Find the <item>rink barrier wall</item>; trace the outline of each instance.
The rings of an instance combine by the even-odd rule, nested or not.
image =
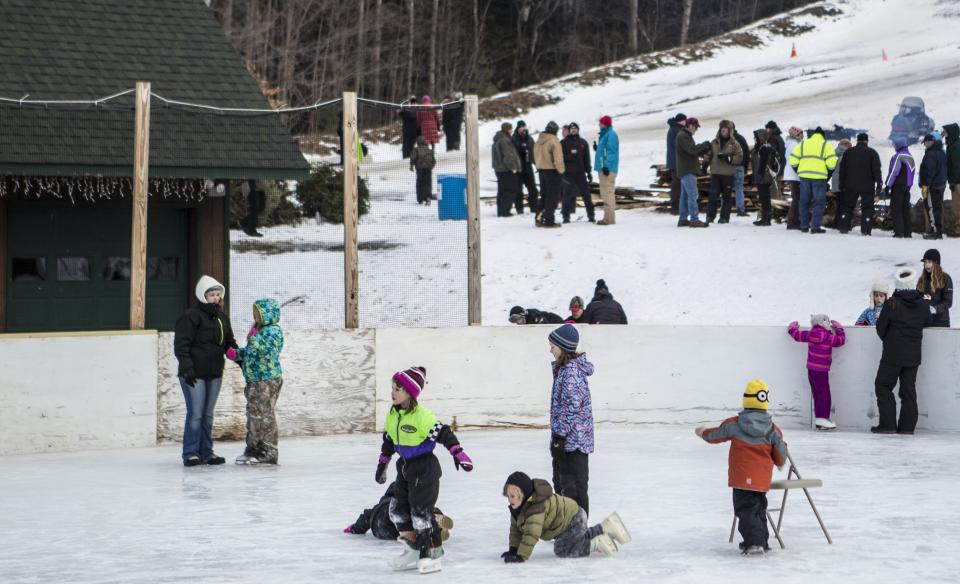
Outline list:
[[[547,338],[551,326],[320,331],[288,331],[281,360],[285,381],[276,410],[282,437],[380,431],[389,405],[392,372],[415,364],[427,367],[428,384],[420,400],[444,422],[456,421],[460,428],[517,427],[545,428],[548,424],[552,380]],[[185,412],[169,333],[124,332],[0,336],[0,454],[10,454],[152,445],[180,439]],[[805,366],[806,345],[792,341],[783,327],[692,326],[628,326],[624,327],[581,327],[581,348],[598,369],[590,379],[595,420],[599,424],[660,424],[693,425],[718,421],[738,411],[745,382],[758,376],[772,387],[772,411],[779,425],[797,427],[811,424],[811,401]],[[842,429],[863,430],[877,422],[873,382],[882,347],[874,329],[849,327],[846,346],[835,349],[831,381],[835,420]],[[927,329],[924,336],[924,360],[918,379],[921,430],[960,432],[960,329]],[[216,412],[216,439],[243,439],[245,431],[244,383],[238,367],[228,362]]]

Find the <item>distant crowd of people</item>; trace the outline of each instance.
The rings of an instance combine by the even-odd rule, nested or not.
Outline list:
[[[430,205],[434,197],[432,190],[433,179],[432,174],[436,164],[435,149],[440,140],[441,134],[445,139],[446,152],[460,150],[463,116],[463,107],[444,107],[444,105],[461,101],[463,96],[459,92],[444,97],[440,105],[435,105],[429,95],[425,95],[418,101],[416,96],[411,96],[400,105],[399,116],[401,120],[401,147],[403,159],[409,159],[409,169],[416,173],[416,196],[418,204]]]
[[[701,128],[698,119],[680,113],[668,120],[666,165],[671,174],[671,212],[679,216],[678,227],[704,228],[715,221],[719,224],[729,223],[734,204],[737,216],[746,216],[744,184],[750,170],[762,205],[755,226],[771,226],[772,199],[787,186],[792,196],[786,221],[787,228],[814,234],[824,233],[823,224],[828,189],[836,195],[837,207],[833,225],[843,234],[851,230],[858,201],[861,208],[860,230],[863,235],[871,235],[875,223],[874,210],[877,197],[889,199],[895,238],[912,237],[910,189],[919,182],[925,213],[925,239],[941,239],[944,233],[943,216],[944,192],[949,184],[954,200],[960,199],[960,126],[954,122],[923,137],[924,155],[918,169],[905,138],[894,138],[895,152],[888,164],[885,179],[878,153],[869,146],[869,135],[858,133],[855,145],[845,138],[835,146],[827,140],[823,129],[818,127],[805,137],[803,129],[791,127],[785,140],[776,121],[769,121],[764,129],[753,132],[754,145],[749,146],[732,121],[722,120],[713,140],[697,143],[692,136]],[[705,221],[700,220],[698,176],[707,172],[710,178],[709,199]]]
[[[599,121],[599,137],[593,144],[594,156],[591,164],[588,142],[580,135],[580,124],[572,122],[561,127],[554,121],[549,121],[535,143],[523,119],[517,122],[516,128],[509,122],[502,123],[500,131],[494,136],[492,148],[492,164],[497,177],[497,217],[508,217],[524,213],[524,188],[526,192],[528,210],[534,214],[536,227],[557,228],[561,226],[556,220],[556,210],[560,207],[563,223],[569,223],[575,211],[578,197],[582,198],[589,222],[599,225],[613,225],[615,221],[615,186],[619,165],[619,139],[609,115],[603,115]],[[593,172],[597,172],[603,208],[603,218],[597,222],[589,184],[593,181]]]

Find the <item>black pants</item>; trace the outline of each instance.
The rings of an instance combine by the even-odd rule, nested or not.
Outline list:
[[[568,218],[576,212],[576,204],[578,196],[582,198],[589,219],[594,219],[594,207],[585,173],[578,172],[576,173],[564,173],[563,177],[565,180],[562,213],[564,218]]]
[[[925,210],[930,220],[931,233],[942,235],[943,200],[945,185],[940,187],[929,187],[928,192],[928,198],[924,199],[924,204]]]
[[[734,198],[733,190],[734,180],[734,176],[712,174],[710,178],[710,190],[707,216],[708,222],[713,220],[716,216],[719,202],[720,216],[721,220],[728,221]]]
[[[786,184],[790,185],[791,201],[786,220],[788,229],[800,229],[799,210],[800,185],[799,181],[786,181]]]
[[[422,203],[430,201],[432,198],[431,186],[432,188],[432,169],[418,169],[416,171],[416,188],[417,202]]]
[[[542,215],[544,225],[555,224],[555,212],[560,201],[561,179],[560,173],[554,169],[538,170],[542,195]]]
[[[675,169],[671,169],[670,172],[671,179],[670,186],[670,211],[671,215],[679,215],[679,201],[681,190],[680,178]]]
[[[846,191],[842,191],[835,194],[837,202],[837,210],[835,222],[835,226],[839,231],[844,232],[850,231],[852,225],[852,221],[858,198],[858,194]]]
[[[860,229],[862,234],[867,235],[871,235],[874,224],[875,198],[875,192],[864,192],[853,195],[860,199],[861,213],[861,224]]]
[[[772,205],[771,204],[771,184],[759,184],[757,187],[759,199],[761,206],[761,212],[760,219],[766,222],[770,222],[771,218]]]
[[[555,492],[574,500],[589,515],[589,497],[588,493],[589,473],[589,455],[578,451],[559,453],[551,450],[553,471],[553,486]]]
[[[416,531],[418,538],[424,537],[433,539],[434,532],[439,540],[439,529],[433,514],[439,493],[439,483],[442,472],[439,462],[433,453],[429,453],[407,461],[402,459],[398,460],[395,496],[390,505],[390,518],[401,532]]]
[[[414,146],[416,141],[417,135],[416,133],[412,134],[404,134],[402,137],[402,158],[407,159],[409,158]],[[342,143],[341,148],[342,150]]]
[[[523,187],[526,187],[528,204],[531,213],[535,214],[541,210],[539,198],[539,194],[532,166],[529,164],[524,164],[520,174],[520,187],[517,192],[516,205],[517,214],[523,214]]]
[[[875,391],[877,399],[879,418],[879,426],[884,429],[912,432],[916,427],[918,416],[916,381],[919,366],[902,366],[881,361],[878,370],[875,382]],[[901,407],[899,423],[896,414],[896,401],[893,395],[893,391],[898,382]]]
[[[735,514],[738,520],[738,529],[743,539],[745,546],[757,545],[766,548],[769,536],[766,513],[768,505],[766,493],[733,488],[733,502]]]
[[[910,199],[909,191],[901,188],[891,189],[890,200],[890,204],[893,222],[894,236],[906,237],[910,237],[912,233]]]
[[[454,130],[450,130],[444,129],[445,138],[446,144],[446,151],[456,151],[460,149],[460,141],[461,143],[460,130],[458,129]]]
[[[519,192],[519,178],[517,173],[509,172],[496,172],[497,182],[497,213],[498,217],[503,217],[510,216],[512,207],[514,205]]]
[[[257,189],[251,188],[247,196],[247,215],[241,222],[242,226],[246,227],[250,231],[256,231],[258,224],[258,219],[261,212],[265,210],[266,204],[266,194],[262,191]]]

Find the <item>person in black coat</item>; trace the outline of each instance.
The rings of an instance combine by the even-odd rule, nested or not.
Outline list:
[[[679,201],[681,190],[680,177],[677,172],[676,147],[676,141],[678,133],[684,126],[687,117],[682,112],[667,120],[668,130],[666,138],[666,167],[670,172],[671,181],[670,186],[670,211],[671,215],[679,215]]]
[[[877,399],[879,424],[871,428],[871,432],[879,434],[913,434],[918,418],[916,379],[921,360],[923,328],[932,324],[931,305],[916,289],[917,272],[905,267],[896,274],[897,288],[892,297],[884,303],[875,329],[883,344],[883,350],[875,381],[875,391]],[[899,380],[901,411],[898,423],[896,413],[896,402],[893,391]]]
[[[401,104],[398,116],[400,117],[402,125],[401,131],[402,143],[402,159],[408,159],[415,145],[417,136],[419,135],[419,127],[417,119],[417,101],[416,96],[410,96],[407,102]]]
[[[839,180],[840,188],[843,192],[860,199],[861,209],[861,234],[871,236],[874,219],[874,204],[875,198],[883,188],[883,182],[880,159],[878,153],[868,145],[868,136],[865,132],[857,135],[857,144],[843,153],[844,158],[839,170],[840,175]],[[850,218],[841,218],[839,227],[845,226],[849,229]]]
[[[592,301],[589,303],[579,321],[586,324],[620,324],[624,325],[628,324],[626,315],[621,305],[615,301],[604,280],[601,279],[597,281],[594,295]]]
[[[926,239],[943,239],[943,198],[947,183],[947,158],[940,135],[928,134],[924,139],[925,151],[919,169],[919,180],[924,208],[929,220],[929,231],[922,236]]]
[[[742,157],[742,161],[736,172],[734,181],[735,199],[738,217],[743,217],[747,216],[745,206],[744,185],[750,162],[750,147],[745,138],[736,129],[734,124],[733,136],[741,147]]]
[[[588,183],[592,181],[592,176],[589,145],[579,134],[579,125],[575,122],[571,122],[568,127],[569,133],[561,142],[565,170],[562,178],[566,182],[562,207],[563,223],[569,223],[571,214],[575,213],[577,196],[582,197],[589,222],[595,223],[594,207]]]
[[[464,105],[461,94],[455,94],[453,98],[455,103],[445,106],[442,113],[442,126],[446,142],[446,151],[455,151],[460,149],[461,137],[461,129],[463,122]]]
[[[953,293],[951,277],[941,269],[941,253],[936,249],[928,249],[922,259],[924,268],[917,284],[917,289],[931,305],[932,319],[931,327],[950,327],[950,318],[949,311],[952,306]]]
[[[534,141],[529,134],[525,121],[519,120],[517,124],[512,137],[513,142],[521,161],[520,186],[515,203],[517,214],[523,214],[523,187],[527,189],[527,198],[530,212],[535,215],[540,211],[540,203],[534,168]]]
[[[519,306],[515,306],[510,310],[509,317],[509,321],[515,324],[522,325],[545,324],[561,324],[564,322],[562,317],[554,313],[530,308],[526,309]]]
[[[767,142],[773,147],[777,160],[776,168],[780,168],[778,177],[782,180],[783,172],[786,162],[786,149],[784,140],[782,137],[782,131],[776,122],[772,120],[767,122],[765,128],[767,135]]]
[[[394,541],[399,537],[399,532],[396,526],[390,518],[389,509],[391,501],[395,498],[396,482],[392,482],[375,506],[363,510],[354,523],[343,529],[344,533],[358,535],[365,535],[369,530],[376,539]],[[439,508],[434,507],[434,514],[441,531],[441,540],[446,541],[449,537],[449,529],[452,529],[453,523],[449,517],[445,517]]]
[[[186,402],[186,417],[183,436],[182,457],[184,466],[195,466],[200,464],[215,465],[224,464],[224,458],[214,454],[212,436],[214,410],[221,386],[226,353],[229,348],[238,349],[228,316],[224,312],[222,306],[225,290],[224,286],[211,277],[202,275],[196,286],[195,294],[199,302],[187,310],[175,323],[174,353],[178,361],[178,377]]]

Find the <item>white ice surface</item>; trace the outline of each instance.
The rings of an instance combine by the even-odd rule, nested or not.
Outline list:
[[[960,511],[953,501],[960,474],[956,461],[960,451],[955,435],[882,436],[845,432],[828,434],[789,428],[784,433],[804,477],[823,479],[824,487],[811,492],[835,541],[827,545],[801,493],[790,495],[783,532],[787,548],[781,551],[771,536],[772,553],[761,559],[741,557],[727,538],[732,517],[731,494],[726,485],[727,447],[706,445],[688,427],[598,428],[596,453],[591,458],[590,504],[595,522],[617,509],[635,539],[616,558],[555,559],[550,543],[540,542],[529,563],[505,566],[498,556],[507,548],[508,514],[501,490],[506,475],[519,468],[534,477],[550,477],[547,431],[462,431],[459,438],[478,466],[472,474],[455,471],[449,454],[438,452],[444,472],[438,505],[456,521],[444,560],[443,580],[461,582],[523,581],[528,582],[776,582],[780,584],[922,582],[956,582],[960,564]],[[419,576],[393,573],[385,562],[402,551],[399,544],[341,533],[363,508],[376,502],[384,488],[373,481],[380,436],[369,434],[282,441],[280,467],[180,467],[179,446],[0,458],[0,581],[6,583],[227,583],[412,581]],[[217,451],[230,458],[242,451],[239,443],[221,443]]]

